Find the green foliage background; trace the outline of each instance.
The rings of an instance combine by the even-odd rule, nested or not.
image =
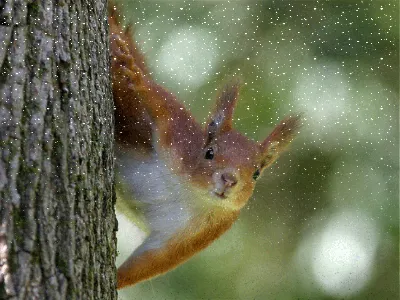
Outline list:
[[[303,112],[305,117],[301,133],[289,150],[259,180],[254,194],[231,231],[189,262],[163,276],[119,292],[122,299],[399,299],[399,188],[399,140],[399,34],[398,1],[152,1],[125,1],[123,8],[126,20],[134,24],[137,39],[158,82],[164,84],[179,97],[200,121],[204,122],[214,102],[217,89],[229,78],[239,76],[243,83],[238,107],[235,113],[235,127],[255,140],[264,138],[279,120],[292,112]],[[119,242],[120,252],[119,263],[131,252],[133,240],[125,223],[120,223]]]

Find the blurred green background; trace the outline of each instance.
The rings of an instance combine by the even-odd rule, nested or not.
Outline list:
[[[135,1],[124,1],[123,11],[127,22],[134,23],[136,39],[145,54],[155,79],[177,94],[200,122],[204,121],[215,100],[216,90],[229,78],[239,76],[243,83],[235,118],[235,127],[253,139],[263,139],[281,118],[293,112],[303,112],[305,117],[301,133],[286,153],[261,178],[251,199],[232,229],[207,249],[182,266],[167,274],[119,292],[121,299],[399,299],[399,30],[399,1],[210,1]],[[118,265],[122,262],[144,235],[120,216]]]

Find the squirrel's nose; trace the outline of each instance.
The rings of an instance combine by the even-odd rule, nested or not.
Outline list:
[[[221,178],[225,187],[232,187],[236,185],[237,183],[237,178],[234,174],[230,173],[223,173],[221,176]]]

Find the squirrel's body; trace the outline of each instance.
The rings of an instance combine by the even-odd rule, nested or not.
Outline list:
[[[111,4],[109,9],[111,65],[115,108],[116,132],[116,148],[118,179],[131,196],[131,201],[139,202],[151,233],[147,238],[118,269],[118,288],[134,284],[165,272],[175,267],[206,247],[228,229],[238,217],[240,210],[246,203],[252,194],[255,185],[255,181],[265,168],[272,164],[291,141],[299,124],[299,116],[289,117],[282,121],[265,140],[260,143],[254,142],[238,132],[232,126],[233,111],[238,98],[239,86],[237,80],[227,84],[218,96],[217,104],[205,128],[196,122],[190,113],[174,96],[152,80],[144,61],[133,40],[129,29],[123,30],[115,9]]]
[[[182,188],[185,184],[180,177],[170,170],[156,153],[146,156],[135,151],[117,153],[117,167],[119,175],[126,182],[132,182],[127,189],[132,195],[132,199],[139,199],[143,207],[143,213],[146,219],[151,233],[143,244],[136,249],[132,255],[119,270],[119,274],[125,273],[124,278],[130,278],[130,283],[143,280],[165,271],[189,258],[195,253],[204,248],[231,226],[237,217],[237,213],[227,212],[220,215],[226,218],[215,219],[213,208],[206,204],[211,200],[208,194],[199,189]],[[126,285],[119,275],[118,287]],[[130,268],[134,263],[135,269]]]

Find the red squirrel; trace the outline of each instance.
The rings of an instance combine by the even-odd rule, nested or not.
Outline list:
[[[247,202],[253,192],[256,181],[263,171],[273,163],[292,140],[300,125],[300,116],[289,116],[276,126],[268,137],[259,143],[249,139],[233,128],[232,117],[239,93],[239,84],[236,79],[225,85],[217,97],[215,108],[208,120],[206,126],[197,123],[191,113],[178,101],[174,95],[155,82],[146,66],[144,58],[133,39],[130,27],[123,29],[119,15],[114,5],[110,3],[109,12],[111,67],[115,113],[116,159],[118,177],[122,185],[127,186],[132,200],[140,204],[151,232],[145,240],[118,269],[117,280],[117,288],[122,288],[156,276],[171,270],[211,244],[216,239],[229,229],[238,217],[240,210]]]

